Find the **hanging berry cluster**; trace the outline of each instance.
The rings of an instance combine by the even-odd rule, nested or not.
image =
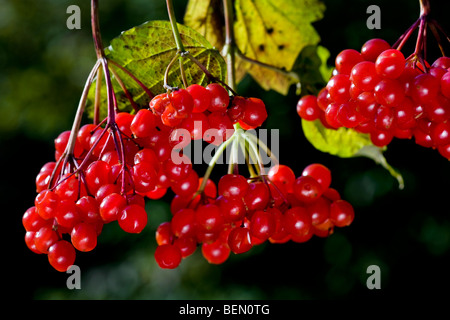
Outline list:
[[[361,50],[345,49],[336,56],[333,74],[326,86],[316,95],[305,95],[298,101],[297,110],[300,117],[308,121],[320,120],[327,129],[350,128],[364,134],[369,134],[373,144],[380,147],[387,146],[394,138],[403,139],[414,139],[417,145],[437,149],[444,158],[450,159],[450,58],[442,56],[430,63],[426,61],[426,26],[433,26],[431,30],[440,43],[440,37],[436,34],[436,30],[442,31],[437,22],[428,20],[429,6],[423,6],[421,16],[392,47],[385,40],[376,38],[368,41],[362,46]],[[405,58],[401,50],[415,28],[420,27],[415,52]]]
[[[254,246],[259,245],[267,241],[271,243],[285,243],[289,241],[300,243],[306,242],[314,236],[325,237],[333,233],[334,227],[342,227],[350,225],[354,218],[354,210],[350,203],[341,199],[339,192],[331,187],[331,171],[321,164],[311,164],[304,169],[301,176],[296,177],[291,168],[285,165],[275,165],[269,171],[266,180],[262,177],[250,180],[239,174],[228,174],[221,177],[217,186],[212,182],[206,187],[204,195],[183,197],[178,195],[172,200],[171,209],[173,215],[171,221],[160,224],[156,232],[157,248],[155,252],[156,261],[163,268],[176,268],[184,258],[191,255],[200,244],[203,258],[213,264],[225,263],[231,253],[240,254],[247,252]]]
[[[276,243],[292,240],[298,242],[306,241],[315,234],[322,236],[331,234],[333,227],[350,225],[354,215],[352,205],[340,199],[339,192],[330,188],[331,174],[324,166],[316,164],[308,167],[297,180],[291,169],[282,165],[273,166],[267,177],[261,174],[248,179],[238,174],[228,174],[219,179],[218,188],[207,176],[199,177],[190,160],[175,148],[174,133],[181,128],[186,129],[193,140],[203,138],[206,142],[223,144],[227,139],[237,140],[236,135],[243,135],[241,125],[251,129],[260,126],[268,115],[261,99],[229,96],[227,90],[219,84],[213,83],[205,87],[194,85],[155,96],[147,107],[134,113],[116,112],[113,121],[109,117],[99,124],[84,124],[73,137],[73,131],[64,131],[55,140],[55,160],[44,165],[35,179],[37,194],[34,205],[23,214],[26,244],[33,252],[48,255],[49,262],[56,270],[64,271],[75,262],[76,250],[84,252],[93,250],[104,225],[115,222],[127,233],[140,233],[147,225],[148,217],[145,207],[145,199],[160,199],[171,189],[175,195],[171,204],[173,220],[159,227],[156,236],[158,247],[154,255],[161,268],[174,268],[200,244],[205,258],[212,263],[223,263],[231,252],[242,253],[267,240]],[[174,161],[173,155],[177,155],[183,161]],[[239,132],[235,132],[233,125],[239,125]]]

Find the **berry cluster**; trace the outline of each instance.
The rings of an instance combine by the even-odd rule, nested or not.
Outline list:
[[[310,95],[302,96],[297,105],[297,111],[300,117],[309,121],[319,119],[326,128],[335,129],[342,127],[351,128],[359,132],[369,134],[373,144],[380,147],[388,145],[394,137],[401,139],[410,139],[414,137],[416,143],[421,146],[436,148],[444,158],[450,159],[450,57],[439,57],[430,66],[425,60],[417,61],[415,54],[406,59],[401,51],[393,48],[383,39],[371,39],[362,46],[361,50],[345,49],[336,56],[334,74],[317,96]]]
[[[165,125],[171,128],[179,128],[186,129],[190,134],[190,139],[195,140],[202,139],[210,143],[218,145],[227,140],[234,132],[234,124],[239,123],[244,130],[253,129],[262,125],[267,117],[267,112],[263,101],[257,98],[246,98],[239,96],[234,96],[230,97],[226,89],[217,83],[211,83],[205,87],[195,84],[191,85],[185,89],[180,89],[167,93],[160,94],[153,98],[149,105],[154,114],[160,117],[160,121]],[[177,139],[181,138],[175,129],[173,136]]]
[[[183,259],[192,254],[200,244],[204,259],[213,264],[220,264],[226,261],[231,253],[240,254],[248,251],[254,246],[268,241],[272,243],[284,243],[291,240],[299,243],[307,241],[314,235],[325,237],[331,234],[335,226],[342,227],[350,225],[355,217],[352,205],[341,198],[339,192],[331,187],[331,171],[321,164],[311,164],[304,169],[301,176],[296,177],[292,169],[285,165],[275,165],[269,170],[268,175],[255,179],[248,179],[238,174],[228,174],[221,177],[217,186],[209,180],[203,195],[175,196],[171,204],[172,220],[159,225],[156,234],[158,246],[155,252],[155,258],[160,267],[172,269],[177,267]]]
[[[55,160],[44,164],[36,178],[36,196],[34,205],[24,213],[22,220],[26,232],[25,242],[32,251],[39,254],[48,254],[49,263],[58,271],[64,271],[75,262],[76,250],[84,252],[93,250],[104,225],[116,221],[125,232],[140,233],[147,224],[148,217],[145,208],[145,198],[158,199],[164,196],[169,187],[177,197],[190,196],[197,191],[202,180],[194,169],[189,159],[173,147],[178,143],[176,131],[182,128],[189,131],[192,139],[202,138],[210,143],[219,144],[228,138],[235,122],[250,128],[260,126],[267,116],[263,102],[257,98],[230,97],[226,89],[214,83],[204,87],[196,85],[162,94],[153,98],[148,109],[141,109],[134,114],[125,112],[116,112],[112,118],[108,117],[99,124],[85,124],[79,130],[62,132],[55,140]],[[210,135],[202,135],[209,128]]]

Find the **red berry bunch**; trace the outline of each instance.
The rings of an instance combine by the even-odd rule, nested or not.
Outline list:
[[[444,158],[450,159],[450,57],[440,57],[430,65],[424,60],[418,62],[415,55],[405,58],[402,52],[393,48],[383,39],[371,39],[362,46],[361,50],[345,49],[336,56],[334,74],[317,96],[310,95],[302,96],[297,105],[297,111],[300,117],[309,121],[319,119],[326,128],[335,129],[342,127],[351,128],[359,132],[369,134],[373,144],[380,147],[388,145],[393,138],[406,139],[414,138],[417,144],[426,147],[436,148]]]
[[[36,178],[36,196],[34,205],[25,212],[22,220],[26,231],[25,242],[32,251],[39,254],[48,254],[49,263],[58,271],[64,271],[75,262],[76,250],[84,252],[93,250],[104,225],[116,221],[125,232],[139,233],[146,227],[148,218],[145,208],[145,198],[158,199],[164,196],[169,188],[179,197],[188,197],[198,190],[202,180],[194,169],[189,159],[179,150],[174,149],[176,131],[182,128],[188,130],[192,139],[202,138],[211,143],[220,144],[234,132],[233,124],[238,122],[250,129],[260,126],[267,116],[264,102],[255,98],[231,97],[221,85],[213,83],[205,87],[192,85],[186,89],[180,89],[156,96],[151,100],[149,109],[140,109],[135,114],[124,112],[115,113],[113,120],[107,118],[98,125],[86,124],[74,133],[65,130],[55,140],[55,161],[44,164]],[[211,135],[203,135],[208,128],[214,131]]]
[[[168,93],[162,93],[153,98],[149,105],[154,114],[160,117],[161,123],[171,128],[179,128],[186,129],[190,134],[190,139],[195,140],[202,139],[210,143],[218,145],[227,140],[234,132],[233,124],[238,123],[246,130],[251,129],[261,126],[267,117],[267,112],[263,101],[257,98],[246,98],[239,96],[229,96],[228,92],[224,87],[217,83],[212,83],[204,87],[200,85],[196,84],[191,85],[185,89],[180,89],[174,90]],[[180,138],[176,129],[173,134],[174,139]]]
[[[196,193],[186,196],[176,195],[171,204],[172,220],[159,225],[156,234],[157,248],[155,252],[155,259],[160,267],[172,269],[177,267],[183,259],[190,255],[200,246],[204,259],[213,264],[220,264],[226,261],[231,253],[239,254],[249,251],[252,247],[268,241],[272,243],[284,243],[290,240],[299,243],[307,241],[314,235],[322,237],[330,235],[335,227],[342,227],[350,225],[354,218],[354,210],[351,204],[341,198],[338,191],[330,187],[332,174],[328,168],[320,164],[311,164],[304,169],[301,176],[296,177],[292,169],[285,165],[275,165],[269,170],[268,175],[253,179],[248,179],[238,174],[228,174],[221,177],[217,186],[211,181],[206,185],[205,192],[201,195]]]

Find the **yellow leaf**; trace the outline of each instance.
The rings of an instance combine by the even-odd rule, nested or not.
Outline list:
[[[266,0],[236,0],[235,4],[236,18],[234,28],[236,43],[240,51],[247,57],[283,70],[290,71],[302,49],[308,45],[318,44],[320,37],[310,23],[322,18],[325,7],[319,0],[288,0],[284,1]],[[285,95],[294,80],[282,74],[257,65],[241,61],[238,65],[238,77],[244,75],[247,71],[266,90],[273,89]]]

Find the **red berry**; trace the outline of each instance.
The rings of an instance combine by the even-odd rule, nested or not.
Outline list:
[[[212,264],[221,264],[225,262],[228,258],[230,254],[231,251],[227,243],[223,242],[223,240],[219,238],[215,241],[211,243],[203,243],[202,246],[202,254],[207,261]]]
[[[319,118],[321,110],[320,109],[317,103],[317,98],[313,95],[308,95],[304,96],[298,101],[296,109],[299,116],[304,119],[308,121],[313,121]]]
[[[95,225],[90,223],[83,222],[74,226],[71,232],[71,241],[73,246],[78,250],[83,252],[87,252],[93,250],[97,245],[97,229]]]
[[[271,182],[275,184],[277,188],[281,189],[281,191],[286,192],[292,192],[294,183],[296,179],[295,175],[293,171],[290,167],[286,165],[279,164],[270,168],[268,174],[268,178]]]
[[[173,233],[172,230],[171,223],[169,222],[162,222],[157,228],[155,236],[156,237],[156,241],[158,245],[168,244],[172,244],[175,238]]]
[[[50,264],[58,271],[62,272],[66,272],[69,267],[74,264],[76,256],[75,249],[71,243],[65,240],[60,240],[51,246],[48,251],[48,259]]]
[[[249,185],[245,177],[241,175],[233,174],[226,174],[220,178],[218,185],[218,193],[228,199],[235,198],[240,198],[244,197],[247,192]]]
[[[297,206],[289,209],[284,213],[283,221],[283,225],[287,232],[294,236],[303,236],[309,233],[312,223],[311,216],[307,213],[305,208]]]
[[[151,135],[156,125],[156,117],[150,110],[146,109],[140,109],[136,114],[131,123],[130,128],[135,137],[140,138],[145,138]]]
[[[293,191],[296,198],[300,201],[305,203],[309,203],[314,201],[318,199],[322,195],[323,191],[320,183],[314,178],[310,176],[303,176],[303,175],[296,179],[294,184]]]
[[[328,189],[330,185],[332,180],[331,173],[330,169],[323,165],[318,163],[313,163],[304,168],[303,173],[302,171],[302,176],[309,176],[315,179],[321,186],[321,190],[326,190]]]
[[[211,104],[212,97],[211,96],[211,91],[200,85],[196,84],[189,85],[186,89],[190,94],[193,100],[194,104],[194,106],[192,112],[195,113],[201,113],[205,111],[210,108]]]
[[[375,62],[377,58],[382,52],[391,48],[391,47],[388,42],[383,39],[375,38],[369,40],[365,42],[361,49],[361,54],[364,59],[368,61]]]
[[[170,102],[172,106],[176,111],[176,117],[185,118],[191,113],[194,107],[194,101],[192,97],[188,91],[184,89],[179,89],[174,91],[173,91],[168,95],[169,97]]]
[[[357,51],[353,49],[346,49],[342,51],[336,56],[335,63],[335,65],[337,70],[340,74],[344,74],[349,75],[353,66],[357,64],[358,63],[363,61],[363,57],[360,52]]]
[[[264,241],[271,237],[275,231],[276,225],[276,221],[274,216],[271,211],[267,211],[257,210],[252,216],[250,222],[250,234],[254,237],[258,238],[259,240]]]
[[[148,217],[144,207],[136,204],[130,204],[121,211],[120,216],[118,220],[119,225],[125,232],[132,233],[139,233],[147,226]]]
[[[395,79],[399,77],[402,73],[405,67],[405,58],[401,52],[401,51],[394,49],[389,49],[382,52],[378,57],[375,63],[375,67],[378,74],[382,77],[391,79]]]
[[[351,224],[354,218],[354,210],[351,204],[348,202],[344,200],[335,200],[330,206],[330,219],[333,224],[338,227],[342,227],[347,226]]]
[[[165,244],[157,247],[154,255],[156,261],[160,268],[169,269],[173,269],[179,266],[182,258],[181,251],[179,247],[172,244]]]
[[[197,228],[198,231],[212,233],[220,231],[223,226],[224,221],[219,207],[214,204],[207,204],[203,205],[199,205],[195,211],[195,219]]]
[[[49,222],[41,217],[37,212],[36,207],[34,206],[26,210],[22,218],[22,222],[24,227],[26,231],[37,231],[42,227],[48,224]]]
[[[38,250],[42,253],[48,253],[48,251],[49,247],[53,245],[55,243],[60,239],[56,231],[54,230],[53,229],[51,225],[46,225],[42,227],[36,232],[34,239],[35,246],[37,250]]]
[[[226,89],[219,84],[217,83],[211,83],[206,86],[206,88],[209,92],[211,97],[210,105],[207,109],[212,112],[215,111],[225,111],[227,108],[229,104],[229,99],[230,101],[229,95]]]
[[[248,251],[252,248],[251,238],[249,229],[244,227],[234,227],[230,232],[228,236],[228,245],[231,251],[236,254],[240,254],[244,253]]]

